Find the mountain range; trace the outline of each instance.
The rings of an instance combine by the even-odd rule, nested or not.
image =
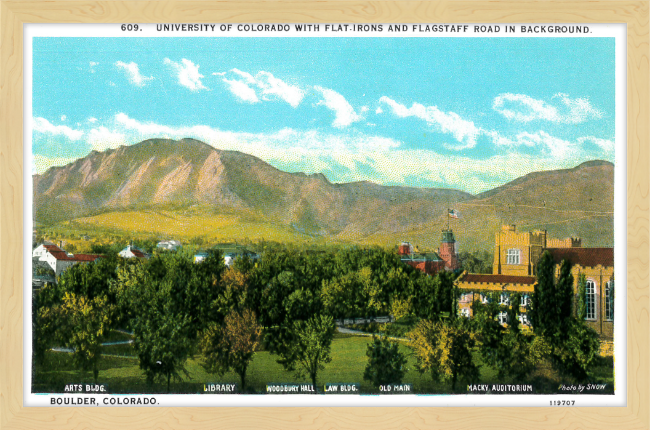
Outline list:
[[[332,183],[322,174],[291,173],[278,170],[260,159],[240,152],[220,150],[196,140],[149,139],[136,144],[100,152],[95,151],[65,166],[51,168],[42,174],[33,176],[35,222],[47,225],[70,221],[92,224],[94,215],[132,211],[151,213],[159,211],[188,213],[191,209],[202,208],[213,214],[235,214],[240,219],[261,221],[303,234],[345,241],[386,245],[405,239],[428,248],[437,246],[441,230],[449,222],[459,241],[468,247],[487,249],[493,244],[494,232],[502,224],[517,224],[520,229],[547,229],[551,237],[581,236],[585,246],[611,246],[613,242],[614,165],[606,161],[594,160],[569,169],[531,173],[504,185],[476,195],[453,189],[384,186],[369,182]],[[456,208],[462,216],[458,219],[447,220],[448,207]],[[150,232],[158,231],[153,217]],[[197,228],[196,237],[207,233]]]

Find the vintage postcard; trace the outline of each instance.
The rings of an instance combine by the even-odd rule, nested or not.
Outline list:
[[[25,406],[52,406],[396,405],[611,406],[625,405],[626,242],[625,237],[625,25],[594,24],[183,24],[25,25],[25,154],[28,226],[25,237]]]

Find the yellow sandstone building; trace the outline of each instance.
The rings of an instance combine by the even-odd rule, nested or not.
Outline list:
[[[466,317],[472,317],[471,303],[477,299],[485,303],[489,298],[490,293],[501,292],[499,299],[500,304],[509,304],[510,293],[521,293],[520,310],[520,321],[525,327],[530,325],[526,315],[536,282],[536,265],[544,251],[550,251],[556,265],[556,276],[558,276],[561,262],[568,259],[571,263],[574,280],[574,293],[577,299],[579,275],[584,274],[587,282],[586,294],[587,316],[587,323],[598,332],[606,347],[611,347],[613,336],[614,308],[614,249],[610,247],[604,248],[583,248],[580,238],[548,239],[546,231],[518,232],[514,225],[504,226],[495,236],[493,274],[474,274],[463,272],[454,282],[461,292],[459,303],[459,312]],[[505,312],[499,315],[500,322],[507,323],[507,316]]]

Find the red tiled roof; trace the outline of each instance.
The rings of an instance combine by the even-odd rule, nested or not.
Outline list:
[[[141,258],[145,258],[146,256],[145,254],[138,250],[134,248],[130,248],[131,251],[136,257]]]
[[[536,281],[536,278],[532,276],[516,276],[512,275],[490,274],[466,274],[458,278],[457,282],[478,283],[488,283],[511,284],[533,285]]]
[[[64,252],[62,249],[55,245],[43,245],[46,250],[50,252]]]
[[[90,254],[75,254],[73,257],[74,260],[79,261],[94,261],[102,256],[98,255]]]
[[[50,254],[52,254],[56,260],[74,261],[75,259],[74,257],[70,256],[64,251],[61,250],[57,251],[50,251],[48,250]]]
[[[574,265],[579,265],[583,267],[594,267],[598,265],[609,267],[613,267],[614,263],[614,248],[585,248],[577,247],[575,248],[549,248],[547,249],[553,257],[555,263],[560,264],[564,260],[569,260]]]
[[[67,261],[77,261],[81,262],[94,261],[102,256],[99,255],[85,254],[68,255],[65,251],[60,250],[58,251],[48,251],[53,255],[56,260]]]

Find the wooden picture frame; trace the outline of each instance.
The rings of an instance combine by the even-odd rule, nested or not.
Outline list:
[[[490,427],[540,429],[545,428],[650,429],[649,320],[648,236],[649,98],[649,1],[579,1],[557,2],[469,1],[464,2],[364,1],[245,1],[40,1],[0,0],[0,357],[0,429],[127,428],[275,428],[279,429],[332,428],[483,428]],[[23,406],[23,137],[23,23],[151,23],[155,22],[263,22],[476,23],[541,22],[626,23],[627,29],[627,406],[607,408],[572,407],[504,408],[324,408],[320,407],[252,408],[248,407],[212,408],[87,408],[82,407],[28,408]]]

